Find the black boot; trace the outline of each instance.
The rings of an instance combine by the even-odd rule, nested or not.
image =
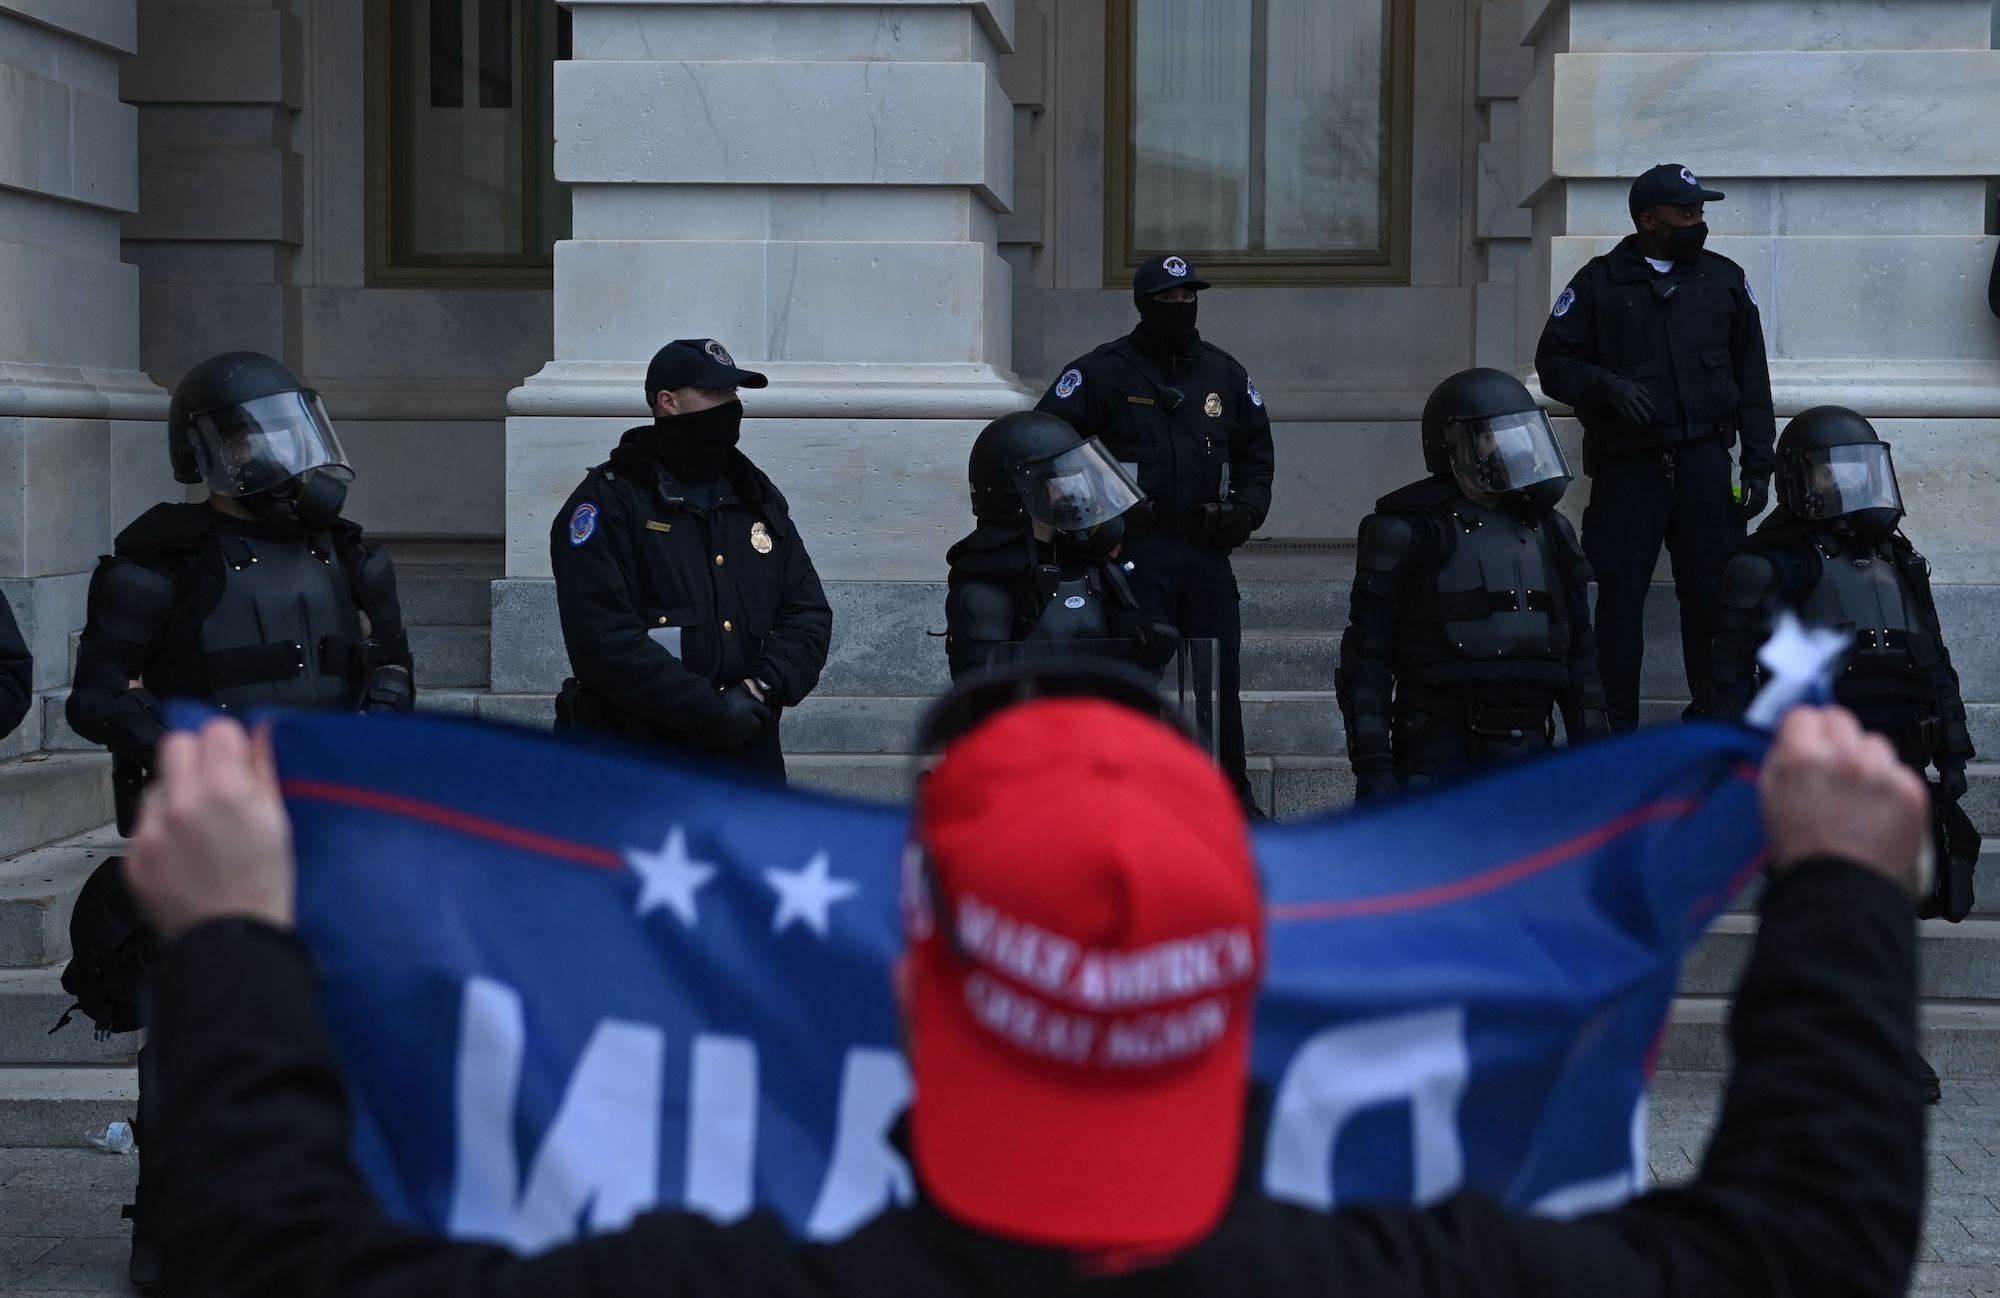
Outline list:
[[[1930,1064],[1918,1055],[1916,1076],[1920,1091],[1927,1105],[1941,1104],[1942,1094],[1940,1079]]]
[[[136,1202],[122,1206],[121,1215],[132,1222],[131,1250],[128,1265],[128,1280],[141,1293],[153,1293],[161,1283],[161,1272],[158,1248],[150,1236],[139,1213],[139,1206]]]

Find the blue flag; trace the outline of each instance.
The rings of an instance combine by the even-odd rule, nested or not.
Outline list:
[[[530,1250],[621,1225],[650,1206],[687,1206],[724,1219],[769,1209],[806,1237],[841,1236],[911,1190],[889,1130],[910,1099],[888,972],[901,943],[898,894],[907,812],[579,746],[555,737],[444,720],[296,715],[278,722],[276,749],[300,861],[299,930],[325,972],[322,1005],[351,1086],[357,1159],[390,1215],[410,1224]],[[1686,950],[1764,860],[1754,778],[1767,738],[1737,727],[1692,725],[1591,745],[1431,794],[1255,832],[1270,925],[1268,980],[1259,1007],[1253,1067],[1272,1098],[1264,1182],[1275,1196],[1303,1203],[1431,1201],[1460,1188],[1487,1189],[1522,1207],[1563,1215],[1621,1202],[1643,1186],[1643,1092]]]

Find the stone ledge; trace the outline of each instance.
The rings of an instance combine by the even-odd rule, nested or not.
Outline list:
[[[35,364],[0,359],[0,416],[158,421],[165,418],[170,395],[141,371]]]
[[[738,360],[771,376],[772,386],[749,394],[749,418],[928,420],[990,420],[1011,411],[1031,408],[1039,396],[1007,371],[983,364],[893,365],[826,364],[760,361],[747,351]],[[644,359],[627,362],[553,361],[508,394],[507,413],[523,417],[613,417],[634,420],[646,366]]]

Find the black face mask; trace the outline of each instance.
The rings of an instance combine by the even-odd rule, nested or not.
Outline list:
[[[294,478],[267,490],[242,497],[240,503],[265,522],[281,530],[302,533],[323,531],[339,518],[348,486],[339,478],[324,472],[310,472],[303,478]]]
[[[1200,341],[1196,326],[1199,301],[1167,302],[1148,297],[1137,302],[1140,319],[1139,332],[1162,343],[1179,354],[1191,354]]]
[[[1697,260],[1705,245],[1710,228],[1705,221],[1691,226],[1674,228],[1670,233],[1670,244],[1672,259],[1679,264],[1690,264]]]
[[[656,418],[652,435],[648,440],[648,449],[675,478],[691,486],[705,483],[721,471],[740,438],[744,407],[739,399],[703,410],[686,414]]]

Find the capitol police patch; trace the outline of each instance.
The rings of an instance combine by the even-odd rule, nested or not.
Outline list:
[[[1744,287],[1746,295],[1754,307],[1759,305],[1750,282],[1746,276],[1744,280]]]
[[[1247,394],[1252,403],[1257,407],[1261,408],[1264,404],[1260,393],[1255,383],[1246,376],[1247,388]]]
[[[1170,256],[1163,262],[1163,268],[1171,275],[1177,278],[1185,277],[1190,272],[1187,263],[1181,258],[1177,256]]]
[[[1066,399],[1073,395],[1082,385],[1083,377],[1078,369],[1072,368],[1064,373],[1057,382],[1054,389],[1055,394],[1058,399]]]
[[[593,536],[597,528],[599,509],[593,502],[586,501],[578,505],[572,514],[568,527],[569,543],[574,547],[582,546]]]
[[[1684,183],[1691,188],[1699,188],[1700,182],[1694,173],[1688,168],[1684,166],[1680,168],[1680,176]]]
[[[719,364],[726,366],[734,366],[732,357],[719,341],[711,339],[706,341],[703,349],[708,356]]]
[[[1566,287],[1554,304],[1553,317],[1560,318],[1565,317],[1573,307],[1576,301],[1576,295],[1573,288]]]

